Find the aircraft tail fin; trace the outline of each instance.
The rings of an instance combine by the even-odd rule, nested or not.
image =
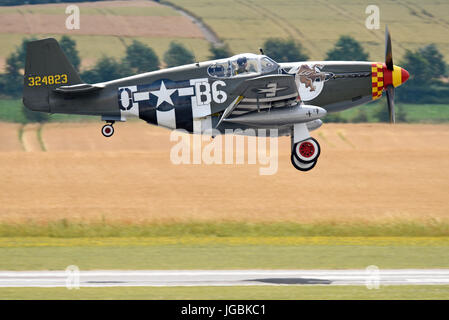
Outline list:
[[[50,108],[49,97],[50,91],[60,86],[66,86],[79,84],[83,83],[78,73],[70,62],[58,43],[54,38],[42,39],[44,40],[31,41],[27,44],[23,96],[23,102],[26,107],[32,110],[37,111],[50,112]]]

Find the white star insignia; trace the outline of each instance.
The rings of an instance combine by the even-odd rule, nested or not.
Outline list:
[[[171,96],[175,90],[176,91],[178,89],[167,89],[165,86],[164,82],[162,80],[161,84],[160,89],[156,91],[152,91],[151,93],[156,96],[158,97],[157,106],[155,107],[157,107],[164,102],[166,102],[172,105],[173,106],[174,105],[172,100],[171,97]]]

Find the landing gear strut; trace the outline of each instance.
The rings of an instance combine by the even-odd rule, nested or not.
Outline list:
[[[108,123],[102,127],[102,132],[103,136],[107,137],[111,137],[114,133],[114,126],[113,128],[114,121],[110,121],[112,122]]]
[[[304,171],[308,171],[312,169],[316,165],[318,158],[320,154],[320,146],[317,140],[309,136],[309,132],[305,124],[295,124],[293,128],[291,139],[292,151],[291,156],[291,160],[292,164],[297,170]]]

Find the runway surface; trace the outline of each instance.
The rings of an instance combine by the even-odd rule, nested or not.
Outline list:
[[[93,287],[138,286],[153,286],[157,287],[168,286],[241,286],[264,285],[365,285],[371,286],[384,285],[449,285],[449,269],[410,269],[380,270],[375,269],[347,270],[170,270],[110,271],[0,271],[0,287],[64,287],[68,286]]]

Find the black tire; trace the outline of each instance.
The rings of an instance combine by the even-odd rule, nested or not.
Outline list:
[[[320,155],[321,150],[320,145],[317,140],[311,137],[307,139],[299,142],[298,142],[293,145],[292,153],[299,162],[304,163],[308,163],[315,162],[318,158]],[[312,143],[316,149],[315,153],[311,159],[308,159],[297,154],[298,146],[303,143],[306,142],[310,141],[311,139]]]
[[[296,169],[300,171],[308,171],[314,168],[316,164],[318,159],[317,159],[313,162],[308,163],[304,163],[296,159],[296,158],[292,152],[291,157],[291,162],[292,164],[295,168]]]
[[[108,138],[112,136],[114,133],[114,129],[112,125],[108,124],[107,124],[103,126],[101,131],[103,135],[103,136]]]

